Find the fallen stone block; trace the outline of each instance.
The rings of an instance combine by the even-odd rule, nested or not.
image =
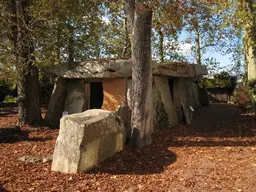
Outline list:
[[[60,131],[56,143],[53,156],[52,171],[58,171],[66,173],[75,173],[87,171],[94,167],[97,163],[102,161],[113,155],[117,152],[122,150],[125,143],[126,138],[124,124],[120,117],[119,117],[112,112],[99,109],[92,109],[84,112],[65,116],[61,118]]]

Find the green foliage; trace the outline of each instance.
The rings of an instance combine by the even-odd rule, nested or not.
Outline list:
[[[252,93],[256,95],[256,79],[252,80],[251,80],[247,82],[248,86],[248,87],[252,92]]]
[[[3,103],[16,103],[17,102],[17,98],[11,95],[7,95],[7,97],[6,95],[3,101]]]
[[[245,109],[249,109],[251,104],[249,97],[250,99],[250,97],[247,87],[242,84],[239,84],[236,89],[235,89],[233,94],[231,98],[231,101],[236,104],[244,108]]]
[[[16,84],[13,82],[8,81],[4,80],[0,80],[0,101],[3,101],[5,97],[6,96],[8,95],[12,96],[16,96]]]
[[[213,76],[215,77],[211,78],[204,78],[202,84],[203,84],[202,86],[206,88],[233,88],[233,90],[236,86],[237,80],[236,76],[231,76],[228,72],[224,72],[224,71],[220,73]]]
[[[53,88],[53,84],[50,79],[51,78],[49,78],[44,74],[46,73],[40,73],[39,81],[40,85],[40,89],[41,103],[43,104],[47,104],[49,103]]]

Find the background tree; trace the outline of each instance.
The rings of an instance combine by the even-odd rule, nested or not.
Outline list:
[[[83,60],[91,58],[98,58],[100,54],[99,43],[100,35],[101,11],[101,2],[97,1],[88,1],[78,0],[76,1],[64,0],[56,2],[48,1],[28,1],[7,1],[1,0],[1,18],[0,25],[5,29],[0,32],[2,40],[0,44],[1,74],[13,74],[13,80],[17,81],[18,90],[19,120],[19,124],[26,122],[30,124],[36,124],[41,122],[38,74],[47,67],[61,63],[67,63],[71,65]],[[97,13],[97,18],[93,15]]]

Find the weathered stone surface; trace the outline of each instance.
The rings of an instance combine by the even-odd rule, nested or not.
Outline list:
[[[64,111],[68,111],[68,114],[72,114],[76,113],[83,112],[85,108],[85,94],[84,81],[82,80],[73,79],[69,81],[67,91],[68,92],[67,95],[65,102]]]
[[[101,60],[96,60],[86,61],[79,63],[78,62],[76,66],[74,69],[68,70],[68,66],[66,65],[65,65],[61,67],[52,68],[49,72],[55,74],[55,75],[67,78],[76,78],[89,79],[108,78],[127,77],[131,76],[132,69],[131,60],[132,59],[99,59]]]
[[[204,106],[209,106],[209,99],[208,94],[205,88],[198,87],[199,91],[199,100],[201,105]]]
[[[202,66],[202,65],[195,64],[194,66],[195,70],[195,75],[198,75],[196,76],[201,75],[207,75],[208,74],[206,66]]]
[[[185,117],[186,122],[187,124],[191,124],[191,118],[190,111],[188,103],[188,97],[186,87],[186,79],[179,79],[178,82],[179,86],[180,96],[181,104],[183,113]]]
[[[125,105],[120,105],[116,112],[115,113],[123,120],[126,132],[126,139],[128,140],[131,136],[131,112],[132,112],[129,106]]]
[[[19,159],[19,160],[24,162],[27,163],[44,163],[51,162],[52,160],[52,156],[41,157],[29,155],[26,155],[20,158]]]
[[[173,92],[172,90],[173,96],[172,94],[173,98],[173,102],[177,116],[179,123],[182,123],[183,121],[183,114],[181,102],[180,89],[179,91],[180,87],[180,84],[179,79],[173,79],[173,86],[172,88]]]
[[[173,98],[174,104],[177,114],[179,121],[183,121],[183,116],[187,124],[191,124],[191,118],[190,111],[188,103],[188,96],[186,86],[186,79],[182,79],[181,78],[177,79],[174,79],[173,84],[173,92],[174,96]]]
[[[98,162],[102,161],[111,156],[117,152],[122,150],[125,142],[125,130],[123,122],[120,117],[111,112],[99,109],[92,109],[94,110],[89,110],[82,113],[75,114],[62,117],[59,135],[57,139],[53,155],[52,170],[57,171],[68,173],[76,173],[86,171],[90,169],[95,166]]]
[[[131,59],[100,59],[98,60],[94,60],[77,63],[75,68],[70,70],[67,65],[63,65],[60,67],[51,68],[48,72],[57,76],[68,78],[89,79],[117,78],[124,77],[132,77],[132,63]],[[152,61],[152,74],[157,75],[163,75],[171,77],[182,77],[189,78],[196,77],[196,75],[204,75],[208,73],[205,67],[184,62],[172,62],[156,64],[158,63],[156,61]]]
[[[201,105],[199,101],[199,97],[198,86],[195,82],[188,80],[186,82],[187,97],[188,101],[188,105],[189,107],[192,106],[195,110],[199,108]]]
[[[158,129],[164,129],[178,124],[178,120],[174,105],[173,105],[170,87],[169,86],[167,77],[154,77],[153,80],[153,91],[152,95],[154,110],[155,110],[154,119],[155,128]]]
[[[60,118],[62,117],[62,113],[64,109],[64,104],[66,99],[67,93],[67,86],[69,79],[65,79],[60,77],[57,77],[55,83],[54,88],[48,106],[46,115],[45,120],[49,127],[56,128],[58,128],[60,123]]]
[[[182,62],[171,62],[169,63],[161,63],[155,68],[153,68],[153,74],[158,75],[163,75],[171,77],[187,77],[185,78],[191,77],[195,77],[195,72],[194,65]]]
[[[47,157],[43,157],[42,160],[43,163],[52,162],[52,158],[53,160],[52,156],[45,156]]]
[[[132,102],[132,79],[130,78],[128,79],[127,80],[127,85],[126,98],[128,106],[131,108]]]

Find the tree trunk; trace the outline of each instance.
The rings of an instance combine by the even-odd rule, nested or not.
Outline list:
[[[196,27],[196,64],[201,65],[201,51],[200,40],[200,36],[198,27]]]
[[[69,35],[68,42],[68,63],[69,69],[75,68],[74,67],[74,52],[75,54],[74,49],[74,30],[73,26],[69,23],[68,24]]]
[[[125,17],[124,24],[125,36],[125,40],[124,47],[122,53],[122,57],[125,58],[130,58],[131,56],[131,43],[130,34],[128,30],[127,19],[127,17]]]
[[[163,48],[164,50],[163,46],[164,40],[164,36],[162,31],[160,27],[158,30],[159,40],[159,49],[160,61],[163,62],[164,62],[164,51]]]
[[[37,124],[41,122],[41,114],[39,93],[38,69],[33,65],[34,57],[31,56],[34,50],[33,43],[29,35],[28,26],[24,26],[29,24],[29,17],[26,9],[29,5],[29,1],[27,0],[22,1],[18,0],[13,0],[11,4],[13,16],[12,17],[14,24],[12,27],[13,35],[13,41],[15,48],[16,57],[17,79],[18,101],[18,125],[21,126],[25,123],[32,124]]]
[[[17,85],[17,93],[18,113],[18,120],[17,125],[20,127],[24,125],[25,124],[26,116],[26,110],[25,99],[26,101],[25,86],[24,75],[22,70],[19,70],[18,74]]]
[[[135,147],[142,147],[151,143],[151,136],[152,128],[151,130],[152,122],[152,115],[150,112],[152,105],[151,97],[152,83],[152,77],[151,54],[151,33],[152,15],[152,11],[143,3],[136,3],[136,7],[135,12],[133,33],[132,42],[132,59],[133,63],[132,70],[132,93],[133,97],[132,104],[132,141]]]
[[[15,49],[16,66],[17,72],[17,93],[18,113],[18,120],[17,124],[18,126],[22,126],[25,122],[26,115],[25,98],[25,88],[24,75],[24,71],[20,55],[21,49],[20,38],[21,40],[21,31],[20,26],[21,20],[16,16],[21,13],[21,7],[20,2],[16,0],[11,0],[13,1],[9,1],[8,8],[9,13],[10,11],[10,18],[12,21],[13,25],[11,26],[12,34],[11,41],[12,39]]]
[[[25,84],[26,104],[26,108],[27,106],[26,115],[26,120],[28,124],[33,125],[40,124],[42,120],[40,104],[39,76],[37,68],[31,64],[28,66],[28,70],[25,76]]]
[[[247,18],[247,23],[246,23],[244,35],[245,35],[246,59],[247,68],[248,78],[249,81],[254,80],[256,80],[256,37],[255,33],[256,29],[256,24],[254,12],[253,7],[253,1],[251,0],[246,0],[245,3],[245,7],[246,11],[248,14],[249,18]]]
[[[126,39],[125,40],[125,45],[123,50],[122,57],[129,58],[131,57],[131,45],[132,33],[134,22],[134,16],[135,4],[135,0],[125,0],[125,12],[126,16],[124,24],[125,30]]]

